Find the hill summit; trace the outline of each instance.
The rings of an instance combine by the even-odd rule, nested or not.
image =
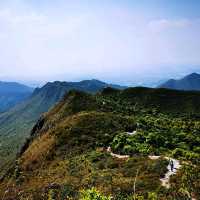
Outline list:
[[[191,73],[193,74],[190,74],[181,79],[177,80],[173,79],[171,79],[164,83],[159,86],[161,88],[166,88],[180,90],[195,90],[199,91],[200,89],[200,74],[196,73]]]

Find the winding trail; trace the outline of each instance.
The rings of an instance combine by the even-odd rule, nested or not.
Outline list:
[[[109,152],[111,156],[119,159],[126,159],[130,157],[129,155],[124,155],[114,154],[111,149],[111,147],[108,147],[107,150],[108,154]]]
[[[165,159],[170,160],[172,161],[174,165],[173,170],[171,170],[170,162],[167,167],[168,170],[163,179],[162,177],[160,180],[162,184],[162,186],[163,186],[169,189],[170,187],[170,178],[171,176],[176,174],[177,172],[181,167],[180,161],[169,157],[164,157]],[[149,156],[150,159],[155,160],[159,159],[161,157],[159,156]]]
[[[174,166],[172,171],[171,169],[170,162],[167,167],[168,170],[164,177],[160,179],[162,186],[168,188],[169,190],[170,186],[170,178],[171,176],[176,174],[177,172],[181,167],[180,161],[169,157],[163,157],[168,160],[173,161]],[[111,147],[108,147],[106,151],[113,157],[120,159],[126,159],[130,157],[129,155],[121,155],[113,153]],[[156,160],[160,158],[160,156],[150,156],[148,157],[152,160]]]
[[[136,129],[135,131],[131,132],[126,132],[127,135],[136,135],[137,133]]]

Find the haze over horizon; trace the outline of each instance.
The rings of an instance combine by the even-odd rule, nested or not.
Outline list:
[[[177,0],[176,2],[172,0],[132,0],[106,1],[88,0],[84,1],[78,0],[61,0],[55,1],[51,0],[37,1],[32,0],[28,1],[22,0],[2,0],[0,3],[0,53],[1,57],[0,62],[0,80],[14,81],[18,81],[30,84],[40,84],[49,81],[59,80],[72,81],[95,78],[103,81],[127,85],[150,83],[156,82],[170,78],[179,78],[193,72],[200,72],[200,42],[199,38],[200,32],[200,1],[192,0]]]

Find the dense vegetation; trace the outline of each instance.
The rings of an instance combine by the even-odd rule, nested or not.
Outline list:
[[[170,119],[166,116],[161,114],[156,117],[155,116],[147,115],[144,117],[138,117],[137,121],[138,125],[137,132],[135,135],[128,135],[125,133],[120,133],[117,135],[115,137],[112,144],[112,149],[119,153],[126,154],[137,154],[137,153],[146,155],[153,154],[157,155],[164,154],[168,154],[172,155],[176,158],[184,159],[188,161],[189,159],[192,163],[196,164],[200,162],[199,152],[200,140],[200,122],[198,121],[187,120],[175,119]]]
[[[161,89],[157,90],[144,88],[133,88],[122,91],[108,88],[101,93],[92,95],[81,92],[71,91],[52,109],[42,117],[34,127],[29,138],[24,145],[14,165],[8,171],[0,182],[0,197],[6,199],[31,199],[35,200],[56,199],[80,199],[84,200],[97,199],[108,200],[112,198],[116,200],[135,199],[169,199],[183,200],[200,197],[199,191],[200,169],[199,163],[200,127],[198,102],[200,98],[200,92],[185,92]],[[181,162],[182,167],[175,176],[171,177],[171,187],[168,189],[162,186],[160,180],[167,171],[168,160],[163,157],[167,156],[178,158]],[[110,145],[115,154],[130,154],[129,158],[121,159],[111,156],[107,149]],[[162,155],[158,160],[151,160],[148,155]],[[135,131],[133,135],[128,135],[133,132]]]

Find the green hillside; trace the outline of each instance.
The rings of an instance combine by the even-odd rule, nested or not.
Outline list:
[[[52,83],[48,83],[41,88],[36,89],[30,97],[24,102],[17,105],[11,109],[7,112],[0,114],[0,169],[5,168],[9,165],[10,161],[12,161],[20,147],[24,142],[27,136],[28,137],[33,126],[44,112],[46,112],[53,106],[62,99],[65,93],[72,89],[75,89],[89,92],[94,93],[104,88],[109,86],[122,89],[123,87],[115,85],[108,84],[97,80],[86,80],[79,82],[61,82],[57,81]],[[1,169],[0,174],[1,176]]]
[[[199,198],[200,150],[200,133],[199,108],[195,103],[199,102],[200,92],[180,92],[162,89],[131,88],[120,91],[110,87],[95,95],[74,91],[69,92],[60,102],[40,119],[31,131],[31,135],[24,144],[16,161],[1,180],[0,185],[0,197],[6,199],[31,199],[36,200],[63,199],[80,199],[84,200],[101,199],[114,199],[118,200],[133,199],[181,199]],[[169,156],[178,159],[181,163],[181,169],[170,180],[170,188],[162,187],[160,179],[166,174],[168,162],[164,156]],[[131,157],[121,159],[113,156],[107,150],[110,146],[115,154],[128,155]],[[159,159],[151,160],[148,155],[161,155]],[[136,131],[134,135],[127,134]]]

